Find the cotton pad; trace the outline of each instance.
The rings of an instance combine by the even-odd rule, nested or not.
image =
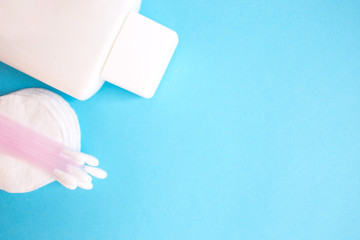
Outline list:
[[[42,89],[25,89],[0,97],[0,113],[1,113],[29,128],[38,132],[74,150],[80,151],[80,129],[76,114],[67,102],[55,93]],[[22,193],[35,190],[54,181],[53,176],[47,172],[39,168],[35,167],[30,163],[12,156],[0,152],[0,188],[11,193]]]
[[[70,106],[63,98],[56,94],[50,91],[44,89],[38,88],[31,88],[29,89],[21,90],[11,94],[32,97],[40,97],[43,99],[43,103],[46,107],[52,111],[52,113],[57,120],[63,130],[64,131],[69,132],[64,134],[64,144],[68,146],[73,146],[73,149],[76,150],[80,149],[80,128],[76,114]]]

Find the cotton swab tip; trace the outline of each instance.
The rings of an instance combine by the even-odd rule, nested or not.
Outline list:
[[[61,152],[64,154],[74,160],[78,162],[83,165],[85,163],[91,166],[98,166],[99,164],[99,160],[96,158],[90,155],[80,152],[74,151],[69,149],[65,149]]]
[[[93,176],[100,179],[105,179],[107,177],[107,173],[103,170],[98,168],[88,166],[84,166],[84,170]]]
[[[78,187],[83,189],[86,190],[91,190],[93,188],[93,184],[88,182],[79,182],[78,185]]]
[[[90,183],[92,180],[91,176],[88,174],[81,168],[74,166],[68,164],[66,167],[66,171],[73,176],[77,178],[79,182],[85,182]]]
[[[55,179],[64,186],[69,189],[74,190],[76,189],[78,185],[78,181],[71,175],[67,173],[57,169],[55,169],[53,173],[54,173]]]

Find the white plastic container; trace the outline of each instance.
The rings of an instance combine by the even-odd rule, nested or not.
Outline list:
[[[152,97],[156,90],[177,45],[178,38],[175,32],[139,14],[141,0],[0,0],[0,61],[5,63],[35,78],[80,100],[86,100],[98,91],[103,84],[105,80],[146,98]]]

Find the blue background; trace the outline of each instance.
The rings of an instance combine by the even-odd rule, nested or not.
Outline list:
[[[91,100],[81,102],[61,93],[77,112],[81,126],[83,151],[97,156],[110,176],[104,181],[96,180],[93,191],[68,190],[55,183],[32,193],[19,195],[0,192],[0,239],[108,239],[185,240],[197,239],[360,239],[360,2],[343,0],[316,1],[312,0],[297,1],[287,0],[272,1],[216,0],[144,0],[141,13],[177,31],[180,37],[180,43],[155,97],[150,100],[143,99],[107,83]],[[27,87],[51,88],[5,65],[0,63],[0,83],[1,95]]]

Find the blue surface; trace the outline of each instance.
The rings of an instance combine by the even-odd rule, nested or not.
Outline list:
[[[81,126],[83,151],[97,156],[109,174],[109,179],[95,182],[95,187],[91,192],[80,190],[72,192],[55,183],[29,194],[17,195],[0,192],[0,239],[144,239],[148,240],[273,239],[328,239],[360,239],[360,16],[360,1],[293,1],[289,0],[269,1],[225,1],[185,0],[179,1],[157,0],[144,0],[142,13],[176,30],[180,37],[180,44],[154,99],[146,100],[106,83],[91,100],[81,102],[63,94],[77,112]],[[26,87],[49,87],[5,65],[0,63],[0,89],[2,94]]]

